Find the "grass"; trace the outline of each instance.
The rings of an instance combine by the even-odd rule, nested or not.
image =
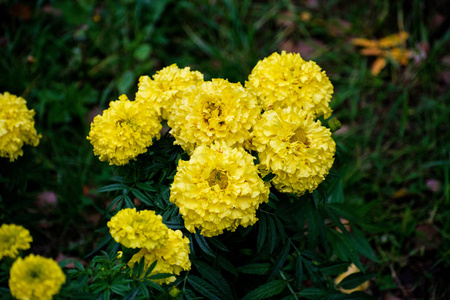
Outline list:
[[[33,225],[40,253],[55,256],[61,253],[82,257],[92,250],[92,245],[99,235],[92,232],[99,223],[90,221],[89,216],[103,211],[105,199],[90,191],[108,182],[112,171],[93,156],[90,144],[85,140],[92,117],[123,93],[133,98],[139,76],[153,74],[162,67],[175,63],[201,71],[207,79],[219,77],[243,83],[258,60],[282,49],[298,51],[307,59],[313,59],[326,71],[335,88],[332,106],[343,127],[335,135],[338,151],[335,168],[343,177],[345,203],[367,207],[371,225],[363,229],[379,259],[379,263],[367,262],[368,267],[378,274],[370,290],[379,300],[388,294],[404,299],[441,299],[450,294],[442,276],[449,267],[450,147],[450,115],[448,86],[450,66],[447,50],[450,45],[449,18],[443,14],[445,3],[430,4],[425,1],[371,1],[348,4],[344,1],[309,1],[299,4],[293,1],[122,1],[107,4],[88,1],[50,3],[19,1],[0,3],[3,32],[0,37],[0,90],[23,96],[36,112],[36,127],[44,136],[38,148],[26,148],[24,157],[12,165],[2,159],[0,163],[2,221]],[[377,39],[399,31],[409,31],[407,46],[413,50],[414,58],[404,67],[391,60],[378,76],[373,76],[369,69],[375,58],[362,55],[350,41],[354,37]],[[34,200],[41,191],[54,191],[59,203],[47,213],[35,208]]]

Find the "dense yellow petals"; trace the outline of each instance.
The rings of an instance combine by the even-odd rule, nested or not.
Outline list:
[[[24,154],[22,148],[25,143],[36,147],[39,143],[39,140],[42,136],[36,132],[34,125],[34,118],[35,113],[33,109],[29,110],[26,105],[26,100],[6,92],[3,94],[0,93],[0,157],[8,157],[11,162]]]
[[[176,138],[175,144],[179,145],[190,154],[198,145],[208,145],[215,141],[224,141],[230,146],[234,145],[247,146],[250,136],[250,130],[260,116],[260,108],[255,97],[244,89],[240,83],[231,83],[223,79],[214,79],[211,81],[205,82],[187,92],[184,96],[176,101],[175,108],[169,118],[168,125],[173,129],[169,132]]]
[[[185,227],[191,232],[195,232],[197,228],[201,230],[201,234],[208,237],[219,235],[225,230],[235,231],[238,226],[246,227],[257,222],[256,211],[261,203],[268,201],[269,189],[259,176],[257,168],[253,162],[253,157],[240,147],[230,147],[224,142],[217,142],[210,146],[199,146],[193,153],[189,161],[179,161],[178,168],[171,188],[170,201],[178,206],[180,212],[185,222]]]
[[[187,271],[191,269],[191,263],[189,259],[189,255],[190,251],[189,246],[189,239],[183,236],[182,232],[179,230],[176,231],[169,229],[169,237],[166,243],[160,248],[151,252],[147,249],[142,249],[132,257],[128,264],[131,268],[135,263],[139,263],[142,257],[145,257],[145,263],[144,274],[153,262],[158,261],[154,269],[149,275],[164,273],[168,273],[176,275],[180,275],[181,270]],[[175,275],[164,279],[152,280],[159,284],[168,283],[175,281]]]
[[[169,230],[166,225],[162,223],[162,218],[160,215],[156,215],[154,211],[144,210],[137,212],[135,208],[132,209],[128,208],[120,211],[107,223],[111,234],[115,241],[123,245],[128,248],[145,248],[149,250],[158,249],[164,245],[169,237]]]
[[[311,112],[316,117],[324,115],[327,119],[331,114],[332,110],[330,109],[329,105],[333,92],[333,87],[325,72],[313,61],[304,61],[299,54],[282,52],[281,54],[275,53],[258,62],[254,68],[245,84],[246,89],[256,95],[264,110],[274,109],[277,110],[286,107],[298,107],[303,110]]]
[[[136,94],[136,101],[145,103],[158,113],[164,120],[168,120],[173,105],[177,99],[181,98],[186,90],[198,83],[203,82],[203,74],[197,71],[190,71],[189,67],[179,69],[176,64],[173,64],[160,70],[153,76],[153,80],[148,76],[141,76],[139,80],[138,91]]]
[[[49,300],[59,292],[61,285],[67,280],[62,270],[54,260],[31,254],[23,259],[19,258],[14,262],[11,268],[10,273],[9,285],[11,293],[15,298],[22,300],[34,299],[39,300]]]
[[[285,108],[279,111],[270,110],[265,112],[260,120],[255,126],[253,132],[253,148],[257,150],[261,169],[264,175],[270,172],[276,175],[271,182],[279,191],[301,195],[307,191],[312,192],[325,179],[334,161],[335,143],[331,136],[330,130],[322,126],[320,121],[315,121],[311,115],[298,109]]]
[[[15,258],[18,254],[20,250],[25,250],[30,248],[30,243],[32,242],[32,238],[28,230],[23,227],[19,225],[11,224],[3,224],[0,228],[0,260],[4,257],[8,257]]]
[[[152,139],[155,137],[159,139],[160,135],[161,126],[155,113],[141,103],[134,101],[129,101],[125,95],[121,95],[118,101],[110,102],[110,107],[100,115],[96,116],[91,124],[91,129],[87,138],[94,147],[94,154],[99,156],[100,161],[108,161],[110,165],[126,165],[130,160],[135,159],[138,155],[146,152],[148,147],[152,145]]]

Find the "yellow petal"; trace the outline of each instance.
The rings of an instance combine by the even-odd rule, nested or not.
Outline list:
[[[371,40],[363,38],[355,38],[351,40],[352,44],[359,46],[371,48],[377,48],[378,46],[378,44],[376,40]]]
[[[390,35],[379,40],[379,46],[383,48],[392,47],[398,46],[404,44],[409,35],[407,32],[403,31],[399,32],[400,33]]]
[[[381,57],[380,57],[376,59],[372,65],[371,70],[372,75],[377,76],[380,72],[386,65],[386,59]]]

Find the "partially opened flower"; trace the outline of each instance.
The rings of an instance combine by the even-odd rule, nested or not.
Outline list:
[[[143,256],[145,260],[144,274],[148,269],[148,268],[153,262],[158,261],[155,267],[149,275],[165,273],[180,275],[180,271],[187,271],[191,269],[191,263],[189,259],[189,255],[190,251],[189,246],[189,239],[183,236],[182,232],[179,230],[176,231],[169,229],[169,237],[166,243],[161,248],[154,250],[142,249],[132,257],[128,264],[131,268],[135,263],[139,263]],[[175,281],[175,276],[171,276],[166,278],[152,280],[159,284],[168,283]]]
[[[100,161],[108,161],[110,165],[126,165],[130,160],[135,159],[138,155],[146,152],[148,147],[153,144],[152,139],[160,137],[160,131],[162,127],[155,113],[141,103],[134,101],[129,101],[125,95],[121,95],[118,101],[109,102],[111,106],[100,115],[96,116],[91,124],[91,129],[87,138],[94,147],[94,154],[99,156]]]
[[[179,161],[178,168],[171,188],[170,201],[178,206],[180,213],[183,217],[187,230],[194,233],[198,228],[203,235],[209,237],[221,234],[224,230],[235,231],[238,226],[246,227],[257,222],[256,211],[261,203],[268,201],[269,189],[259,176],[257,168],[253,162],[253,157],[240,147],[230,147],[224,142],[217,142],[210,146],[199,146],[193,153],[189,161]]]
[[[335,143],[331,136],[330,130],[324,127],[309,114],[296,108],[286,108],[279,111],[270,110],[265,112],[260,120],[254,127],[252,143],[255,150],[257,150],[261,169],[264,175],[271,172],[276,176],[271,181],[279,191],[301,195],[307,191],[312,192],[325,179],[334,161]]]
[[[139,80],[138,91],[136,94],[136,101],[145,103],[158,113],[159,116],[166,120],[168,119],[173,105],[178,98],[182,97],[185,91],[203,81],[203,74],[197,71],[191,71],[189,67],[181,69],[175,64],[173,64],[160,70],[153,76],[153,80],[148,76],[141,76]]]
[[[11,224],[3,224],[0,228],[0,260],[4,257],[8,257],[15,258],[19,254],[19,250],[25,250],[30,248],[30,243],[32,242],[32,238],[29,231],[23,227],[19,225]]]
[[[54,260],[36,255],[31,254],[23,259],[19,258],[14,262],[11,268],[10,273],[9,285],[11,293],[15,298],[23,300],[33,299],[40,300],[49,300],[59,292],[61,285],[67,280],[63,272],[59,266]]]
[[[123,245],[128,248],[145,248],[149,250],[158,249],[164,245],[169,237],[169,228],[162,222],[162,218],[160,215],[156,215],[154,211],[144,210],[137,212],[135,208],[127,208],[119,211],[107,224],[110,230],[110,233],[115,241]]]
[[[260,116],[260,108],[255,97],[249,93],[238,83],[231,83],[223,79],[213,79],[212,81],[204,82],[186,93],[184,97],[179,99],[176,103],[176,109],[174,109],[167,124],[173,129],[169,132],[176,138],[175,144],[179,145],[190,154],[198,145],[208,145],[216,141],[221,141],[226,142],[229,146],[235,145],[246,146],[250,137],[250,130]]]
[[[36,147],[39,143],[39,140],[42,136],[36,132],[34,125],[35,123],[33,118],[35,114],[33,109],[29,110],[26,105],[26,100],[6,92],[2,94],[0,92],[0,157],[5,157],[9,158],[11,162],[24,154],[22,148],[25,143]]]
[[[326,119],[330,116],[332,111],[329,105],[333,92],[333,87],[325,72],[313,61],[307,61],[303,60],[300,54],[290,53],[284,51],[280,54],[276,52],[257,63],[245,84],[247,90],[256,95],[264,110],[274,109],[277,110],[286,107],[297,107],[311,113],[316,117],[324,116]]]

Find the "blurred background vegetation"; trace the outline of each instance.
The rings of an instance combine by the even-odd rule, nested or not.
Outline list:
[[[339,184],[339,200],[364,215],[363,230],[380,260],[366,262],[377,275],[371,285],[371,293],[379,299],[443,299],[450,294],[444,275],[449,272],[450,254],[450,142],[450,93],[448,86],[450,79],[450,20],[447,1],[422,1],[326,1],[314,0],[292,1],[205,0],[183,1],[170,0],[114,1],[84,1],[0,1],[0,89],[25,98],[28,106],[36,111],[36,128],[43,136],[38,148],[26,147],[23,156],[13,163],[4,158],[0,159],[0,221],[25,225],[34,237],[33,252],[47,256],[85,258],[95,247],[103,233],[95,230],[107,222],[101,217],[110,200],[96,192],[97,188],[108,183],[114,171],[107,164],[99,162],[86,138],[91,120],[124,92],[132,99],[137,89],[137,80],[142,75],[152,75],[158,70],[175,62],[180,67],[188,66],[205,74],[205,79],[219,77],[243,84],[257,61],[277,51],[299,52],[305,60],[315,60],[327,73],[335,88],[331,105],[343,127],[333,135],[339,147],[334,169],[344,178]],[[355,37],[376,40],[401,31],[409,32],[409,37],[401,47],[411,52],[406,63],[402,64],[387,50],[372,56],[351,42]],[[371,70],[378,57],[386,58],[386,66],[375,76]]]

